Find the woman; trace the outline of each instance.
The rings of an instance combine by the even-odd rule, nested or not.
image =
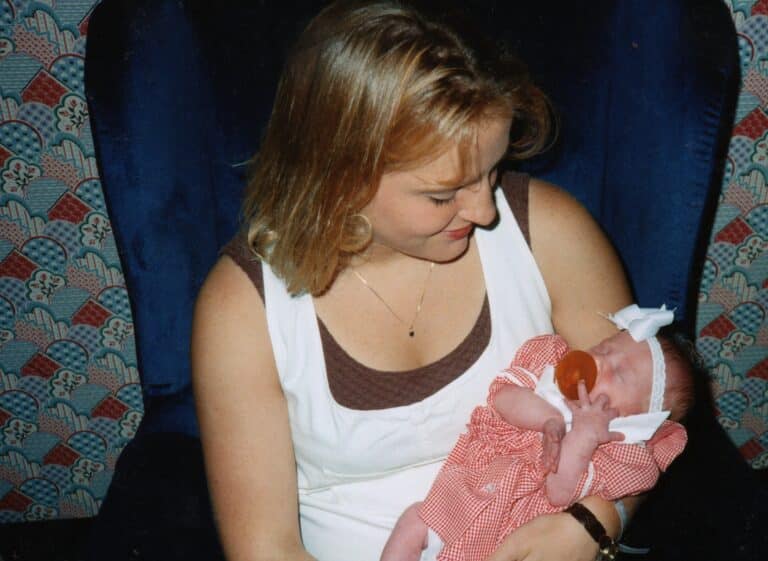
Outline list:
[[[507,58],[466,45],[452,30],[395,4],[338,2],[322,11],[302,34],[283,71],[272,115],[244,202],[245,233],[230,244],[203,285],[196,307],[192,344],[193,377],[210,490],[224,548],[230,559],[313,559],[338,561],[376,559],[402,509],[424,495],[474,406],[482,402],[490,379],[522,342],[534,335],[556,331],[573,347],[586,348],[610,334],[611,327],[598,314],[627,306],[632,299],[617,257],[595,223],[575,201],[553,185],[500,170],[502,159],[536,153],[548,139],[546,99]],[[594,559],[598,544],[569,513],[540,517],[511,535],[490,559]],[[589,496],[581,501],[615,537],[620,521],[612,504]]]

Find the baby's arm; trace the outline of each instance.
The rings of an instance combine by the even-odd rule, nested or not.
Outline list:
[[[489,397],[489,406],[506,422],[516,427],[543,433],[543,448],[542,467],[545,473],[557,470],[561,441],[565,433],[565,424],[561,414],[556,408],[534,393],[534,389],[538,378],[533,372],[539,372],[548,365],[557,363],[568,350],[568,345],[562,337],[549,334],[531,338],[520,346],[505,376],[498,377],[491,386]]]
[[[508,423],[517,427],[541,432],[546,422],[553,419],[563,421],[562,415],[555,407],[536,394],[529,388],[523,387],[510,383],[498,390],[493,400],[493,409]]]
[[[584,383],[580,381],[578,389],[579,401],[567,403],[573,414],[573,425],[571,431],[564,436],[561,447],[561,460],[557,472],[548,474],[546,484],[546,493],[549,500],[554,506],[568,506],[574,499],[574,493],[582,476],[587,469],[597,447],[607,442],[622,440],[623,434],[608,431],[608,425],[611,420],[618,416],[618,412],[608,407],[608,399],[603,395],[598,396],[594,402],[590,402]]]
[[[534,393],[531,389],[511,384],[507,384],[496,393],[493,399],[493,408],[502,419],[508,423],[519,428],[543,432],[543,443],[542,466],[545,473],[557,471],[560,454],[561,441],[565,434],[565,424],[562,416],[556,408]]]

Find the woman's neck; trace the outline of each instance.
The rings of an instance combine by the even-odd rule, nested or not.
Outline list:
[[[353,257],[350,261],[349,267],[354,268],[362,267],[371,268],[388,268],[392,265],[397,267],[414,265],[420,262],[424,263],[428,261],[419,257],[412,256],[382,244],[372,243],[362,252]]]

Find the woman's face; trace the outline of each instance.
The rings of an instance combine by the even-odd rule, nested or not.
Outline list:
[[[471,158],[464,175],[460,177],[460,160],[458,147],[451,148],[428,163],[413,169],[384,173],[375,197],[362,211],[373,227],[373,244],[400,253],[436,262],[450,262],[466,252],[474,226],[486,226],[495,220],[496,212],[492,194],[497,178],[497,168],[508,147],[511,120],[499,118],[485,121],[479,126],[475,157]]]
[[[634,341],[627,331],[622,331],[591,348],[588,352],[595,360],[597,367],[597,377],[593,388],[590,393],[590,398],[594,398],[603,393],[609,398],[610,406],[618,409],[622,416],[644,413],[648,411],[652,382],[652,363],[651,352],[647,342],[643,341],[639,342]]]

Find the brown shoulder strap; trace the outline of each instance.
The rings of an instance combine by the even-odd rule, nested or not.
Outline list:
[[[238,266],[246,273],[264,301],[264,294],[263,279],[261,261],[253,254],[248,245],[245,231],[240,231],[224,246],[220,252],[222,255],[226,255],[233,259]]]
[[[530,240],[528,202],[529,202],[529,184],[530,176],[526,174],[509,171],[504,173],[501,179],[501,188],[529,248],[531,244]]]

